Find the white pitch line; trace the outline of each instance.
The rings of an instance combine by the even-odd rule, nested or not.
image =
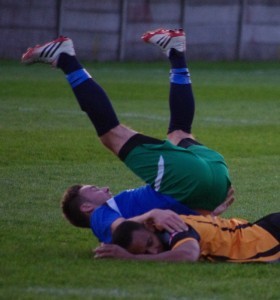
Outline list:
[[[269,120],[265,120],[253,119],[255,120],[247,119],[230,119],[219,117],[208,117],[204,118],[200,118],[198,123],[202,122],[209,123],[228,124],[232,125],[233,124],[237,124],[245,125],[243,124],[250,125],[263,125],[268,124],[266,125],[275,124],[279,124],[279,122],[272,122]],[[130,118],[135,118],[151,120],[168,122],[169,118],[168,117],[164,117],[153,115],[148,115],[136,113],[121,113],[120,116]]]
[[[268,124],[266,125],[275,124],[279,124],[279,122],[272,122],[268,120],[264,120],[254,119],[255,120],[247,119],[229,119],[218,117],[208,117],[204,118],[201,118],[200,121],[205,122],[213,123],[226,124],[242,124],[251,125],[262,125]]]
[[[236,118],[232,119],[220,117],[201,117],[198,122],[211,123],[216,124],[220,124],[224,125],[228,124],[233,125],[231,124],[240,125],[278,125],[280,122],[276,120],[253,119],[240,119]],[[134,118],[141,119],[158,121],[169,122],[169,117],[155,115],[153,114],[146,114],[131,112],[127,112],[125,113],[118,113],[119,116],[127,118],[136,119]],[[77,110],[49,109],[45,111],[52,114],[67,115],[84,115],[84,112]],[[18,107],[19,111],[29,113],[39,112],[45,110],[44,109],[28,107]]]
[[[143,297],[143,293],[134,291],[131,293],[127,291],[119,289],[94,288],[68,288],[46,287],[35,286],[33,287],[29,287],[25,289],[21,289],[18,291],[25,293],[31,294],[39,296],[40,294],[54,296],[76,296],[81,298],[88,297],[95,297],[102,296],[113,297],[116,299],[139,299]],[[174,296],[167,291],[162,296],[161,294],[160,299],[165,300],[187,300],[190,298],[186,297]],[[13,287],[13,291],[15,290]]]
[[[124,291],[117,289],[112,289],[90,288],[66,288],[44,287],[30,287],[25,290],[25,291],[29,293],[38,294],[43,294],[59,296],[77,296],[81,297],[90,296],[111,296],[122,299],[127,298],[133,298],[133,295],[125,291]]]
[[[119,113],[120,116],[130,118],[136,118],[143,119],[152,120],[167,121],[168,119],[167,117],[163,117],[155,115],[142,114],[138,113],[129,112],[127,113]]]

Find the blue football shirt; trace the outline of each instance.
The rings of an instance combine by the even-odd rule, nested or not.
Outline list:
[[[110,199],[103,205],[95,209],[91,216],[90,222],[93,233],[98,238],[100,242],[109,243],[112,241],[111,229],[111,225],[116,219],[121,218],[128,219],[145,213],[155,208],[164,209],[169,209],[179,214],[189,215],[190,214],[197,215],[197,213],[189,208],[185,205],[177,201],[171,197],[160,193],[152,189],[150,185],[146,185],[139,188],[124,191]]]

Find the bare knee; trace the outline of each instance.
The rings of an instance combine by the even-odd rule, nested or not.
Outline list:
[[[137,132],[123,125],[119,125],[117,126],[106,133],[104,135],[100,136],[100,139],[103,145],[113,152],[114,154],[118,155],[119,151],[128,140],[129,139],[136,134],[137,134]]]
[[[167,136],[169,141],[176,145],[183,139],[188,138],[195,139],[193,135],[189,133],[185,132],[181,130],[176,130],[168,134],[168,136]]]

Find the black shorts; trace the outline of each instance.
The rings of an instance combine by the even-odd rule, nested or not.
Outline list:
[[[256,224],[261,227],[267,231],[276,239],[280,242],[280,213],[272,213],[274,214],[270,214],[255,222],[254,224]]]

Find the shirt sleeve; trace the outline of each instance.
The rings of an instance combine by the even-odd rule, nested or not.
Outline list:
[[[95,209],[91,216],[90,223],[93,234],[97,237],[100,242],[108,243],[112,243],[111,225],[115,220],[122,217],[119,213],[111,208],[106,204],[105,204]]]
[[[198,233],[192,227],[188,225],[188,230],[180,232],[177,232],[173,233],[170,235],[169,244],[170,249],[174,249],[175,248],[183,243],[188,240],[193,239],[197,240],[198,242],[200,241],[200,237]]]

